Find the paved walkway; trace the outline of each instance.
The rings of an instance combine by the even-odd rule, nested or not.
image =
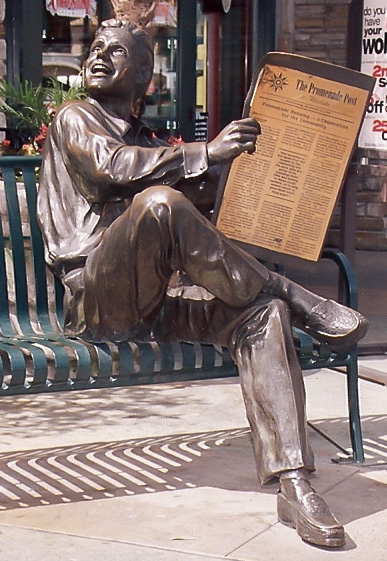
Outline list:
[[[276,512],[276,483],[260,488],[257,482],[249,432],[237,380],[227,380],[44,395],[2,398],[2,437],[0,447],[0,560],[5,561],[102,561],[201,561],[219,559],[246,561],[324,561],[328,559],[355,561],[386,561],[387,554],[387,386],[365,380],[360,381],[364,438],[367,456],[366,466],[331,463],[349,446],[344,374],[323,369],[305,374],[309,420],[320,432],[309,429],[317,460],[317,471],[312,482],[347,528],[347,545],[341,550],[326,550],[304,544],[294,531],[278,523]],[[363,370],[387,375],[387,357],[368,357],[361,360]]]

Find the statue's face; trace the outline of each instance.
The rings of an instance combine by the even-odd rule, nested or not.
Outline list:
[[[138,77],[135,54],[135,41],[131,35],[123,29],[119,28],[107,28],[99,34],[92,44],[89,56],[86,62],[86,86],[90,94],[94,97],[100,98],[117,97],[124,99],[129,99],[133,97]]]

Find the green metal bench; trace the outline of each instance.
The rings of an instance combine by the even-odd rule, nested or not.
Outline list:
[[[237,376],[237,371],[227,351],[217,346],[181,343],[134,342],[94,344],[65,336],[62,331],[63,319],[63,289],[59,281],[46,269],[42,239],[35,216],[36,194],[36,170],[41,162],[41,157],[0,157],[0,167],[5,187],[0,193],[1,222],[0,227],[0,377],[1,381],[0,396],[131,385]],[[357,349],[341,353],[333,352],[328,345],[318,343],[300,330],[294,330],[295,342],[302,369],[345,367],[347,375],[350,430],[354,462],[364,462],[358,399]],[[347,304],[355,308],[357,304],[357,291],[356,280],[349,263],[343,254],[331,249],[323,254],[334,261],[344,273],[347,292]]]

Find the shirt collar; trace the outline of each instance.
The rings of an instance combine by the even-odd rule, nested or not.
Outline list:
[[[143,122],[135,117],[131,117],[132,123],[125,120],[119,117],[112,112],[102,107],[98,101],[88,96],[87,100],[90,104],[95,105],[108,121],[114,131],[123,137],[131,130],[136,137],[140,134],[142,134],[149,138],[152,136],[151,131],[147,125]]]
[[[120,135],[123,136],[128,132],[131,127],[131,124],[125,120],[117,116],[117,115],[101,106],[98,101],[93,98],[88,97],[87,100],[90,104],[96,106],[99,110],[102,113],[109,123],[114,131]]]

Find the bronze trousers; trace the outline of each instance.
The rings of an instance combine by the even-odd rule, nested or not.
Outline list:
[[[264,483],[284,471],[301,468],[314,469],[313,456],[308,443],[305,412],[305,395],[301,369],[294,349],[289,308],[284,301],[261,292],[270,277],[266,268],[224,236],[180,193],[168,187],[151,187],[135,196],[131,205],[106,231],[100,245],[88,256],[83,272],[83,306],[88,335],[93,340],[109,339],[115,341],[131,338],[156,337],[161,340],[178,340],[220,344],[229,347],[238,368],[249,423],[251,427],[260,480]],[[176,271],[183,271],[194,286],[175,286],[167,293],[170,282]]]

